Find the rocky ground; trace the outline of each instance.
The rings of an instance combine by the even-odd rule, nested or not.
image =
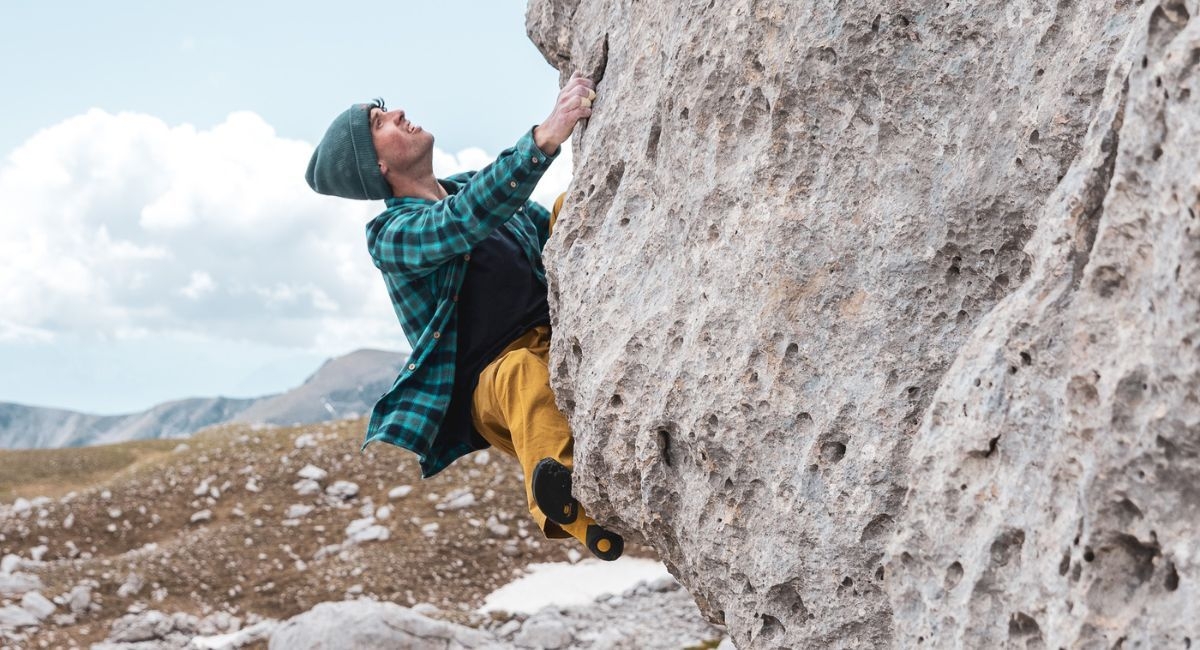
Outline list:
[[[412,455],[381,444],[358,452],[364,422],[355,420],[293,428],[230,425],[208,430],[168,451],[147,455],[94,484],[52,496],[22,495],[0,507],[0,647],[84,647],[102,642],[142,644],[125,647],[198,647],[211,637],[215,647],[265,647],[276,625],[328,601],[393,603],[408,615],[478,630],[488,644],[510,645],[529,625],[522,616],[477,611],[486,595],[520,575],[529,563],[580,560],[576,544],[543,539],[526,515],[517,464],[495,453],[479,452],[431,480],[421,481]],[[693,633],[696,643],[721,639],[721,633],[701,622],[690,597],[671,583],[647,587],[583,609],[584,614],[535,614],[530,620],[555,619],[574,647],[585,647],[601,632],[587,632],[596,612],[621,608],[629,598],[660,602],[632,606],[624,624],[595,620],[597,630],[635,629],[640,616],[647,626]],[[626,554],[653,558],[649,549],[631,545]],[[664,606],[681,622],[663,627]]]

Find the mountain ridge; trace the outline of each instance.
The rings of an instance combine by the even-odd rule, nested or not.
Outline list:
[[[0,449],[78,447],[134,440],[186,437],[205,427],[231,422],[290,425],[312,423],[360,415],[370,409],[376,399],[391,386],[406,356],[402,353],[373,349],[359,349],[342,356],[327,359],[300,385],[288,391],[252,398],[194,397],[162,402],[142,411],[113,415],[97,415],[65,409],[0,402]]]

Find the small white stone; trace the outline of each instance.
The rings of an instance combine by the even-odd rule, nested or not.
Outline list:
[[[474,457],[474,461],[476,465],[486,465],[490,460],[490,455],[489,451],[485,450],[477,451]]]
[[[0,574],[10,574],[20,565],[21,561],[20,556],[13,554],[7,554],[0,561]]]
[[[34,562],[41,562],[43,558],[48,551],[48,547],[45,545],[40,545],[30,549],[29,553],[31,558]]]
[[[202,496],[209,493],[210,483],[217,478],[214,476],[209,476],[202,481],[193,491],[193,495],[198,496]]]
[[[388,494],[388,498],[393,500],[405,497],[412,492],[412,487],[408,485],[401,485],[390,490]]]
[[[35,616],[19,606],[9,605],[11,606],[0,607],[0,626],[7,626],[15,628],[39,625],[40,621]]]
[[[43,620],[53,614],[56,608],[55,604],[36,591],[32,591],[25,594],[22,598],[20,606],[39,620]]]
[[[72,529],[75,519],[73,512],[68,514],[64,519],[62,523],[62,529]]]
[[[138,574],[130,573],[125,579],[123,583],[118,590],[118,596],[125,598],[132,597],[140,592],[144,585],[144,580]]]
[[[421,527],[421,532],[427,536],[431,536],[435,534],[439,529],[439,524],[435,522],[426,524]]]
[[[110,518],[115,519],[120,518],[124,512],[119,508],[114,507],[108,509],[107,513]]]
[[[320,486],[315,480],[309,479],[301,479],[292,486],[299,496],[308,496],[322,492]]]
[[[327,471],[311,464],[307,464],[300,470],[296,473],[300,478],[313,480],[314,481],[323,481],[328,475]]]
[[[261,492],[261,488],[257,482],[255,478],[251,478],[245,483],[244,489],[249,492],[256,493]]]
[[[359,485],[349,481],[340,480],[326,488],[325,493],[329,496],[346,500],[354,498],[359,493]]]
[[[91,604],[91,587],[85,584],[81,584],[74,587],[69,593],[66,600],[66,604],[72,612],[77,614],[82,613],[88,610]]]
[[[375,518],[380,520],[387,519],[391,516],[393,510],[391,506],[384,505],[378,508],[375,512]]]
[[[212,520],[212,514],[211,510],[206,509],[195,513],[191,516],[190,521],[191,523],[206,522]]]
[[[294,442],[295,448],[299,449],[317,447],[317,441],[315,436],[311,434],[304,434],[297,437]]]
[[[468,489],[459,489],[451,492],[444,501],[435,507],[439,510],[453,511],[473,506],[477,502],[474,496]]]
[[[306,516],[314,510],[314,506],[302,504],[291,504],[288,508],[285,514],[286,519],[297,519]]]

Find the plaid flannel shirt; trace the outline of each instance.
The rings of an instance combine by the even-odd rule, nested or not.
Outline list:
[[[440,181],[451,195],[438,202],[415,198],[388,198],[387,209],[366,226],[368,247],[374,263],[381,271],[396,313],[413,352],[392,387],[374,406],[363,447],[377,439],[417,453],[424,478],[434,475],[474,448],[463,442],[451,443],[437,438],[453,389],[457,346],[456,303],[472,249],[499,227],[507,227],[514,234],[540,279],[545,282],[541,251],[549,235],[550,212],[528,198],[558,152],[547,157],[535,144],[531,129],[512,148],[502,151],[494,162],[478,172],[459,174]]]

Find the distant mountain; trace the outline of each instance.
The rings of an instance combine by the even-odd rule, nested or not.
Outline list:
[[[390,388],[406,357],[398,353],[375,350],[360,350],[326,362],[300,386],[285,393],[250,399],[214,398],[193,398],[163,403],[139,413],[105,416],[0,402],[0,448],[47,448],[76,447],[132,440],[185,437],[205,427],[226,422],[281,424],[306,424],[361,415],[369,411],[376,399]]]

